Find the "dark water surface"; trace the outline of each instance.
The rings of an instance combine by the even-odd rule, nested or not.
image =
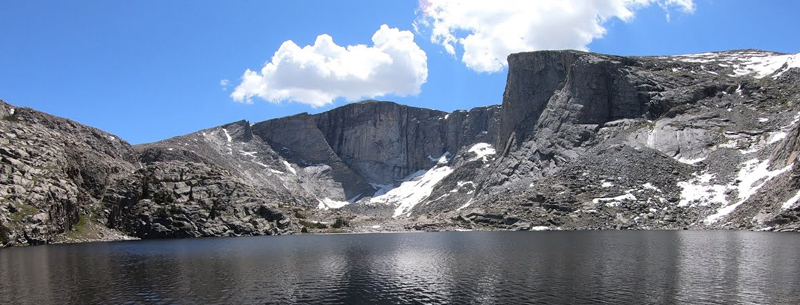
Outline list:
[[[678,303],[705,304],[800,304],[800,234],[720,231],[587,231],[583,232],[472,232],[287,236],[122,242],[40,246],[0,250],[0,304],[263,304],[267,303],[326,304],[405,304],[409,303],[496,304],[572,304],[595,303],[629,304]]]

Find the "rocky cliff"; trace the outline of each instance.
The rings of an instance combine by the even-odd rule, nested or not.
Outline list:
[[[800,70],[794,55],[749,50],[666,57],[637,57],[629,58],[578,52],[543,52],[516,54],[509,57],[509,78],[503,104],[503,115],[498,145],[502,145],[502,156],[478,176],[481,190],[471,205],[498,215],[553,228],[724,228],[796,230],[797,189],[786,182],[797,180],[792,174],[797,139],[790,134],[797,128],[799,93],[797,83]]]
[[[26,108],[19,108],[0,101],[0,156],[0,244],[42,244],[56,240],[64,233],[74,229],[81,223],[81,229],[89,229],[88,218],[83,216],[101,214],[103,209],[101,200],[110,182],[126,175],[134,170],[135,152],[128,143],[99,130],[78,124],[72,121],[51,116]],[[122,235],[109,230],[100,230],[97,237]]]
[[[132,146],[110,134],[70,121],[1,102],[0,238],[3,245],[98,239],[259,235],[301,232],[467,229],[630,229],[729,228],[761,230],[797,230],[800,226],[800,172],[797,167],[800,112],[800,60],[794,55],[752,50],[657,57],[623,57],[573,51],[546,51],[511,55],[503,104],[450,113],[377,101],[358,102],[318,114],[303,114],[256,123],[241,121],[150,144]]]
[[[0,245],[32,245],[57,242],[146,238],[255,235],[282,233],[293,229],[288,210],[279,208],[284,201],[303,199],[292,194],[270,192],[253,186],[251,181],[240,178],[241,172],[234,172],[232,163],[218,155],[232,151],[217,152],[222,146],[197,145],[197,152],[185,146],[178,150],[167,144],[181,139],[174,139],[161,143],[133,147],[117,137],[93,128],[26,108],[15,107],[0,101],[3,118],[0,122],[0,162]]]

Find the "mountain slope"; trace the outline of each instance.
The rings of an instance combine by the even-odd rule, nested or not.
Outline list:
[[[747,50],[686,56],[627,58],[579,52],[543,52],[516,54],[509,57],[509,78],[502,111],[517,114],[505,116],[497,144],[502,146],[503,156],[483,173],[476,201],[478,206],[497,209],[494,214],[510,214],[538,223],[545,214],[553,227],[600,228],[765,228],[775,223],[774,218],[787,219],[795,205],[786,205],[787,209],[774,209],[774,201],[761,208],[753,208],[768,197],[783,203],[796,194],[796,187],[779,188],[772,192],[759,191],[788,178],[794,162],[785,160],[797,150],[789,131],[797,128],[798,102],[798,71],[792,55]],[[796,229],[798,224],[784,224],[783,228]]]

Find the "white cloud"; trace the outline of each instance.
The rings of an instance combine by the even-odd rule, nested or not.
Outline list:
[[[221,79],[219,83],[222,88],[223,91],[227,91],[228,87],[230,84],[229,80],[227,79]]]
[[[511,0],[420,0],[419,11],[422,15],[413,26],[417,29],[422,28],[430,31],[432,42],[442,45],[447,53],[455,56],[457,45],[463,48],[462,61],[471,69],[481,72],[497,72],[507,65],[506,58],[511,53],[526,51],[554,49],[567,49],[588,50],[587,45],[595,39],[603,37],[607,31],[603,24],[614,17],[627,22],[633,20],[636,10],[656,3],[668,12],[671,7],[687,13],[694,13],[695,7],[692,0],[549,0],[545,1]]]
[[[247,69],[241,78],[241,82],[230,96],[236,101],[251,103],[254,96],[273,103],[291,101],[318,107],[332,103],[335,98],[342,97],[349,100],[382,96],[389,94],[402,95],[412,95],[420,93],[421,85],[427,81],[427,55],[414,41],[414,33],[382,25],[372,37],[373,46],[355,45],[344,47],[335,44],[332,37],[326,34],[317,36],[315,44],[301,48],[291,40],[285,41],[275,53],[270,61],[259,72]]]

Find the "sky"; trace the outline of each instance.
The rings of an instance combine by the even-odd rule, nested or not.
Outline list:
[[[317,113],[364,99],[386,100],[413,106],[449,111],[501,104],[507,73],[506,55],[524,51],[571,49],[619,55],[669,55],[752,48],[787,53],[800,53],[800,0],[637,0],[459,1],[455,0],[227,1],[189,0],[21,1],[0,0],[0,99],[14,105],[29,107],[105,130],[135,144],[153,142],[244,119],[253,123],[304,112]]]

